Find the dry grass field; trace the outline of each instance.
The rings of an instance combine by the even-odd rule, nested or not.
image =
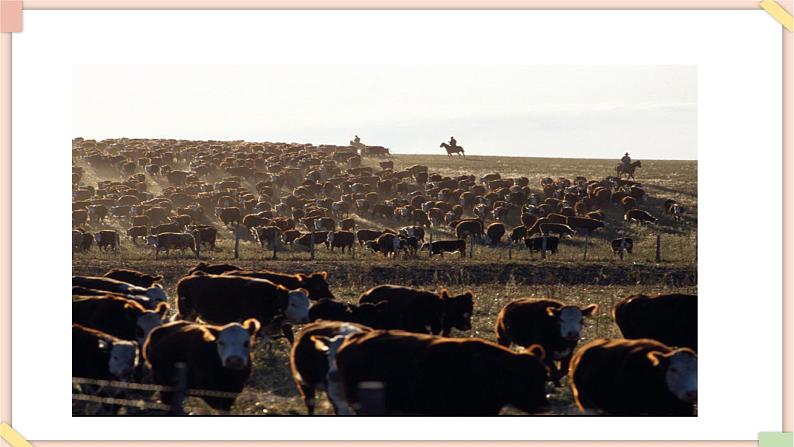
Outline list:
[[[585,329],[580,345],[596,337],[620,337],[612,318],[610,309],[616,301],[630,294],[697,293],[697,161],[644,161],[637,174],[637,179],[650,197],[641,207],[659,218],[659,223],[644,226],[624,225],[622,211],[614,206],[607,210],[607,227],[596,231],[589,242],[587,260],[583,259],[583,239],[578,237],[562,242],[559,254],[542,259],[536,252],[531,258],[525,247],[488,247],[476,245],[472,259],[453,254],[429,259],[426,252],[407,258],[390,259],[358,249],[354,256],[329,251],[318,245],[313,261],[308,251],[285,249],[279,251],[277,260],[246,236],[240,241],[239,260],[233,257],[233,231],[228,229],[219,230],[219,242],[215,251],[203,250],[200,255],[204,262],[232,263],[243,267],[292,272],[327,271],[332,291],[341,300],[355,302],[361,293],[371,287],[388,283],[414,286],[435,290],[447,287],[453,292],[473,290],[476,300],[472,332],[455,332],[454,336],[475,336],[494,340],[493,323],[499,310],[511,300],[524,297],[551,297],[578,304],[599,304],[597,315]],[[617,160],[554,159],[469,156],[465,158],[450,158],[444,155],[394,155],[396,170],[416,164],[427,165],[430,171],[452,176],[464,174],[482,175],[496,171],[507,177],[527,176],[531,188],[539,189],[541,177],[581,177],[600,179],[613,174]],[[232,411],[235,415],[256,415],[305,414],[305,409],[290,378],[287,341],[278,340],[270,351],[261,345],[256,348],[254,372]],[[165,275],[163,282],[171,299],[175,298],[175,283],[198,261],[191,255],[169,254],[156,260],[150,247],[135,244],[123,237],[119,253],[100,253],[97,249],[73,255],[73,275],[99,275],[116,266]],[[569,386],[558,389],[549,388],[553,405],[550,414],[579,414],[573,404]],[[610,241],[621,234],[635,238],[634,253],[621,260],[612,253]],[[677,223],[663,213],[663,201],[674,198],[687,210],[682,221]],[[187,408],[191,414],[217,414],[199,399],[189,399]],[[359,228],[397,227],[396,223],[384,220],[371,221],[357,217]],[[84,185],[111,178],[101,177],[88,166],[77,163],[85,168]],[[319,414],[331,414],[330,406],[322,397],[318,409]],[[434,239],[452,238],[451,232],[435,228]],[[157,193],[164,186],[147,177],[152,192]],[[661,262],[655,262],[657,234],[661,241]],[[109,221],[108,227],[124,230],[128,223]],[[364,159],[364,164],[376,166],[378,159]],[[97,410],[89,405],[80,409],[88,414]],[[505,414],[517,414],[514,410],[506,409]]]

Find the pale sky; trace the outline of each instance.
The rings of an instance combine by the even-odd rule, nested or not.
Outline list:
[[[346,144],[357,133],[365,144],[388,146],[393,153],[445,153],[438,145],[454,135],[467,154],[587,158],[618,158],[628,151],[636,159],[697,159],[697,70],[695,65],[664,66],[613,65],[591,66],[557,65],[120,65],[75,65],[73,73],[73,133],[86,138],[166,138],[295,142],[321,144]]]

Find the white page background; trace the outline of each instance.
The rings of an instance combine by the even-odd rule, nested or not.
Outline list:
[[[25,10],[23,32],[13,34],[13,425],[31,440],[95,439],[100,440],[326,439],[465,440],[757,439],[759,431],[782,431],[781,375],[782,219],[781,115],[782,27],[761,11],[50,11]],[[698,68],[699,247],[700,347],[698,418],[586,418],[582,417],[428,418],[170,418],[71,418],[70,391],[69,301],[58,292],[70,288],[71,255],[69,231],[71,142],[72,64],[342,64],[355,62],[393,64],[696,64]],[[751,218],[737,226],[736,203],[752,206]],[[48,218],[34,218],[44,202]],[[446,26],[453,21],[461,32],[449,33]]]

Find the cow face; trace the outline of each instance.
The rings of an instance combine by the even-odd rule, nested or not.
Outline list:
[[[294,323],[305,323],[309,321],[309,304],[308,291],[302,288],[300,289],[290,290],[288,293],[288,303],[284,313],[288,321]]]
[[[146,237],[146,244],[150,246],[156,246],[157,244],[157,236],[155,235],[150,235]]]
[[[117,379],[124,380],[130,377],[137,365],[138,353],[138,344],[130,341],[113,341],[99,340],[98,345],[101,350],[108,353],[108,369],[111,375]]]
[[[301,286],[307,290],[310,298],[314,300],[325,298],[333,299],[334,297],[329,288],[327,281],[327,272],[315,272],[308,275],[299,274],[299,279],[301,282]],[[333,234],[329,232],[329,238]]]
[[[584,317],[589,317],[596,311],[598,307],[595,303],[584,308],[580,308],[575,306],[565,306],[558,308],[547,307],[548,315],[556,317],[559,329],[559,334],[562,339],[573,342],[578,341],[581,336],[581,332]]]
[[[653,351],[648,353],[648,357],[654,366],[665,368],[665,380],[668,390],[680,400],[689,403],[696,403],[698,387],[697,384],[697,355],[693,350],[686,348],[681,348],[665,354],[658,351]]]
[[[159,303],[153,311],[146,311],[137,318],[136,321],[135,335],[139,345],[143,345],[149,333],[155,328],[163,324],[166,320],[165,314],[169,307],[167,303]]]
[[[235,323],[231,323],[221,327],[215,336],[215,342],[220,360],[223,367],[236,370],[241,370],[249,365],[250,352],[250,348],[256,334],[260,329],[260,324],[258,320],[252,319],[248,319],[243,324]]]

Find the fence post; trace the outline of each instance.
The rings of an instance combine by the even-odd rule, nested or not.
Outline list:
[[[512,260],[512,256],[513,242],[512,238],[509,238],[508,255],[508,259],[511,260]]]
[[[661,255],[660,257],[661,252],[661,248],[660,235],[657,234],[656,239],[656,246],[655,261],[660,263],[661,259]]]
[[[473,233],[471,236],[471,241],[469,253],[469,257],[470,259],[473,258],[474,249],[475,241],[475,237]]]
[[[273,258],[271,259],[276,260],[277,258],[277,243],[278,233],[276,232],[274,232],[272,243],[273,245]]]
[[[315,259],[314,236],[315,234],[314,226],[312,226],[310,234],[310,259],[313,260]]]
[[[624,257],[625,243],[625,234],[621,237],[620,242],[620,247],[619,252],[620,260],[622,261]]]
[[[432,249],[433,241],[433,233],[432,228],[431,226],[429,233],[428,253],[428,257],[431,258],[433,253],[433,247]]]
[[[183,408],[183,404],[186,396],[187,386],[187,365],[183,362],[179,362],[174,365],[174,390],[172,394],[172,399],[170,413],[174,415],[181,415],[184,413]]]
[[[199,231],[197,232],[196,233],[195,241],[196,247],[196,255],[198,259],[200,257],[201,243],[201,232]]]
[[[544,234],[542,237],[541,257],[541,259],[545,259],[546,258],[547,240],[547,235]]]
[[[372,381],[366,381],[358,384],[358,391],[359,405],[358,414],[363,415],[386,415],[385,398],[384,382]]]
[[[587,260],[588,246],[589,239],[589,235],[590,234],[586,235],[584,245],[584,251],[583,260]]]
[[[239,230],[239,223],[237,223],[235,227],[234,236],[235,236],[234,255],[234,259],[238,259],[239,257],[239,241],[240,237]]]

